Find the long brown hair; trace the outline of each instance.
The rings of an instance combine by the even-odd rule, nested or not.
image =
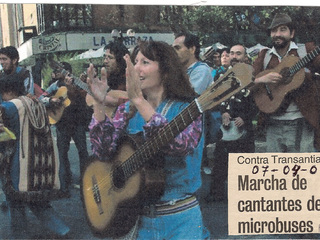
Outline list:
[[[159,64],[159,70],[161,78],[163,82],[164,88],[164,98],[172,99],[174,100],[189,101],[196,97],[197,95],[192,86],[187,75],[180,62],[178,56],[173,47],[168,44],[164,42],[158,41],[144,41],[139,44],[138,49],[135,49],[134,54],[136,54],[140,51],[145,57],[153,61],[157,61]]]
[[[191,102],[197,95],[192,86],[187,75],[183,69],[177,54],[172,46],[164,42],[158,41],[142,41],[139,45],[135,47],[131,55],[132,63],[135,59],[139,51],[147,58],[153,61],[157,61],[159,64],[159,70],[161,78],[163,82],[164,88],[164,94],[163,99],[179,100],[185,102]],[[137,110],[134,105],[130,104],[129,115],[129,119],[133,117]]]

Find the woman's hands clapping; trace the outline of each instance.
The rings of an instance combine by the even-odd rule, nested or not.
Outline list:
[[[142,100],[144,99],[143,94],[141,88],[141,83],[139,75],[137,71],[135,70],[130,58],[130,57],[127,53],[124,57],[125,60],[127,65],[126,72],[126,88],[128,95],[129,99],[134,103],[137,101]]]

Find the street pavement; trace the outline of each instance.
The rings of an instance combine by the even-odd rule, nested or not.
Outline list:
[[[218,202],[206,202],[204,199],[207,195],[209,191],[210,179],[210,175],[203,173],[203,185],[199,192],[200,205],[202,209],[204,221],[211,234],[211,239],[259,239],[272,239],[279,238],[288,239],[311,238],[318,239],[320,235],[266,235],[244,236],[228,236],[228,227],[227,202],[222,201]],[[92,234],[87,223],[82,203],[80,197],[80,190],[77,188],[71,188],[71,197],[67,199],[53,201],[52,206],[60,215],[69,226],[71,230],[69,234],[63,239],[99,239]],[[53,235],[45,231],[40,222],[28,210],[27,214],[28,220],[28,232],[25,233],[25,239],[56,239]],[[0,211],[0,239],[12,239],[10,232],[8,212]],[[72,168],[74,183],[79,183],[79,165],[77,151],[73,142],[72,144],[69,153],[69,155]],[[264,152],[264,142],[257,141],[257,152]],[[4,195],[2,191],[0,191],[0,201],[4,201]],[[89,140],[88,142],[88,150],[89,148]]]

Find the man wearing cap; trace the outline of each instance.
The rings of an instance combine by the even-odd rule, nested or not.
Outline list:
[[[305,69],[305,76],[302,86],[296,90],[289,93],[282,102],[280,107],[274,112],[266,114],[262,114],[266,128],[266,132],[267,152],[312,152],[319,148],[319,141],[318,137],[320,132],[319,119],[319,94],[318,96],[316,81],[312,80],[315,71],[320,71],[320,58],[318,55]],[[272,70],[282,62],[289,55],[297,56],[302,59],[308,53],[312,51],[315,47],[314,43],[296,44],[293,40],[295,33],[294,25],[290,17],[286,14],[276,14],[269,28],[268,27],[273,44],[272,49],[263,49],[259,54],[253,66],[256,75],[265,70],[270,70],[272,71],[255,79],[256,87],[263,87],[266,91],[273,84],[278,84],[285,78],[279,73]]]

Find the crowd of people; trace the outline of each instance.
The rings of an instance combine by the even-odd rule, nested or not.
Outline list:
[[[139,135],[141,143],[148,143],[157,138],[161,140],[148,162],[157,161],[164,172],[163,193],[157,198],[150,197],[145,193],[140,195],[141,211],[132,229],[123,236],[129,239],[210,239],[210,233],[203,221],[197,193],[202,183],[201,170],[213,163],[210,189],[206,201],[227,201],[228,153],[255,153],[255,133],[254,119],[265,132],[267,152],[315,152],[320,149],[319,96],[319,84],[315,79],[315,74],[320,71],[320,56],[316,56],[306,67],[302,85],[288,93],[278,92],[277,86],[286,80],[284,74],[274,69],[290,56],[302,58],[315,49],[315,43],[298,44],[294,42],[295,30],[294,24],[288,14],[276,14],[267,30],[274,46],[262,49],[254,61],[249,57],[243,44],[238,44],[206,54],[206,59],[200,58],[200,40],[195,34],[179,33],[172,44],[155,41],[140,42],[131,53],[120,40],[111,42],[105,47],[104,66],[99,73],[92,63],[81,78],[89,89],[75,85],[71,65],[66,62],[61,62],[64,71],[53,70],[54,79],[46,90],[40,93],[29,71],[18,66],[19,54],[13,46],[0,49],[0,60],[3,70],[0,80],[0,133],[4,134],[6,128],[14,133],[16,138],[0,142],[0,167],[3,190],[6,196],[6,205],[11,215],[12,234],[18,238],[23,237],[26,222],[25,207],[29,207],[45,227],[60,237],[66,237],[70,229],[49,204],[51,200],[70,197],[70,188],[72,184],[72,173],[68,157],[70,143],[73,138],[78,151],[80,176],[84,174],[88,157],[85,131],[89,132],[92,153],[103,162],[112,163],[124,136]],[[201,114],[200,109],[185,116],[181,114],[182,110],[190,107],[195,99],[238,63],[251,65],[255,77],[251,88],[242,90],[212,110]],[[54,115],[61,115],[54,124],[57,136],[57,154],[54,150],[48,112]],[[276,93],[282,97],[272,111],[266,110],[261,105],[277,98]],[[206,150],[209,144],[216,145],[212,157]],[[163,130],[169,127],[169,136]],[[56,94],[63,89],[64,95]],[[262,95],[266,99],[258,101]]]

